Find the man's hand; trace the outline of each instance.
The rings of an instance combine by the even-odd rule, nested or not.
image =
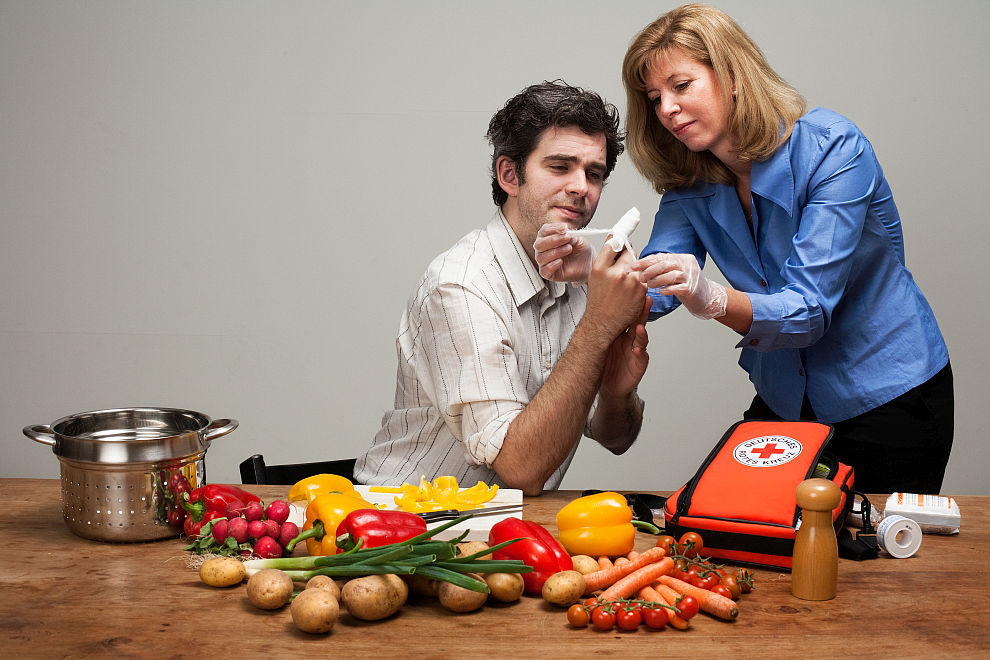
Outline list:
[[[638,260],[632,266],[633,271],[637,273],[640,280],[663,294],[676,296],[692,315],[705,319],[718,318],[726,314],[727,298],[726,289],[719,284],[710,280],[703,274],[696,258],[691,254],[657,253]]]
[[[610,397],[621,398],[636,390],[648,367],[649,357],[647,352],[648,334],[645,326],[651,306],[651,299],[645,295],[640,317],[612,342],[607,355],[599,393],[601,398]]]
[[[636,321],[641,315],[647,293],[647,287],[631,269],[634,258],[626,249],[618,253],[606,244],[593,263],[588,284],[588,300],[582,324],[591,324],[602,333],[604,339],[610,343]]]
[[[547,223],[540,228],[533,246],[537,265],[541,276],[552,281],[583,283],[588,280],[595,251],[584,237],[570,237],[566,234],[569,228],[566,223]]]

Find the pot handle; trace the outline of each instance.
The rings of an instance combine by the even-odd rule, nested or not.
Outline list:
[[[24,435],[37,442],[53,447],[55,446],[56,440],[51,426],[47,425],[31,425],[23,428]]]
[[[204,441],[208,443],[218,438],[228,434],[237,428],[239,424],[237,420],[231,419],[218,419],[212,421],[206,428],[204,436]]]

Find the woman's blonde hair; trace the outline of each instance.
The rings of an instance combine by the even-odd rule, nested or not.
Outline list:
[[[772,70],[756,43],[724,12],[706,5],[687,4],[664,14],[643,29],[632,41],[623,60],[622,76],[627,98],[627,147],[634,165],[659,193],[672,189],[688,188],[699,182],[735,184],[735,176],[709,151],[693,153],[660,124],[653,104],[647,97],[645,79],[648,70],[673,49],[678,49],[713,69],[724,102],[731,108],[728,119],[728,132],[734,139],[738,156],[744,160],[757,161],[767,159],[789,137],[795,122],[805,113],[806,104],[802,95]]]

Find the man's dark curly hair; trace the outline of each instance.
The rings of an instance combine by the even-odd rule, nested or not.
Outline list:
[[[492,197],[497,206],[503,205],[509,197],[498,183],[495,165],[500,156],[506,156],[516,164],[520,183],[525,181],[524,165],[546,128],[575,126],[588,135],[604,135],[606,139],[606,179],[613,170],[619,155],[624,151],[623,134],[619,129],[619,113],[615,106],[604,101],[597,93],[571,86],[559,79],[530,86],[509,100],[491,119],[486,137],[493,147],[492,164]]]

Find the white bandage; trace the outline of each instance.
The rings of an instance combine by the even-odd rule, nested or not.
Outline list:
[[[615,252],[620,252],[624,248],[628,249],[635,257],[635,251],[630,242],[629,238],[639,225],[640,221],[640,214],[635,206],[626,212],[610,230],[598,229],[584,229],[568,231],[568,236],[577,236],[612,235],[605,243]]]

